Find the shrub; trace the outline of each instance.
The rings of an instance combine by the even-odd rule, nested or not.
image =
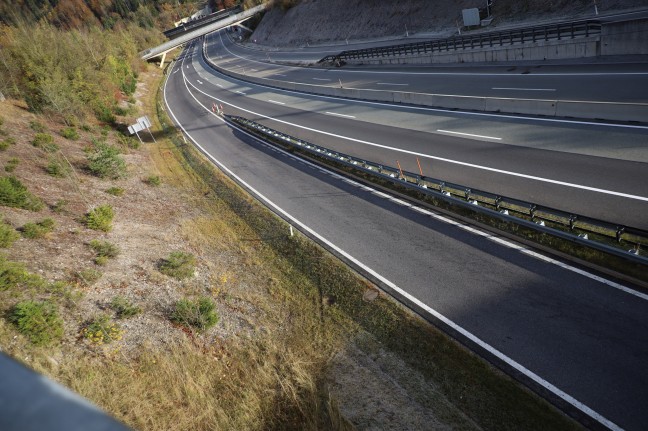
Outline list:
[[[92,240],[89,244],[92,249],[98,254],[95,259],[95,263],[99,265],[105,265],[110,258],[114,258],[118,255],[120,251],[118,247],[108,241]]]
[[[123,335],[123,331],[120,326],[112,321],[109,316],[104,315],[93,318],[82,331],[83,336],[93,343],[101,345],[121,340]]]
[[[119,153],[119,149],[102,142],[97,142],[94,149],[87,157],[89,162],[88,167],[91,173],[101,178],[117,179],[125,176],[126,172],[126,166],[125,162]]]
[[[114,196],[122,196],[124,193],[125,192],[123,188],[117,187],[111,187],[105,191],[105,192]]]
[[[140,148],[140,141],[129,136],[124,135],[122,134],[118,134],[117,137],[119,143],[122,147],[126,148],[135,149],[135,150]]]
[[[39,133],[44,133],[45,131],[46,130],[44,125],[37,121],[30,121],[30,128],[36,132]]]
[[[9,146],[14,145],[15,145],[16,141],[15,138],[11,137],[9,137],[0,142],[0,151],[5,151]]]
[[[55,224],[54,220],[50,218],[48,218],[36,223],[28,223],[23,226],[21,230],[22,234],[25,238],[34,239],[43,237],[48,233],[52,232]]]
[[[63,137],[69,140],[77,140],[79,139],[79,135],[77,131],[74,127],[66,127],[62,129],[61,128],[60,135]]]
[[[145,179],[144,182],[149,185],[152,186],[156,187],[160,185],[161,184],[161,180],[159,176],[155,175],[157,176],[150,176]]]
[[[9,225],[4,221],[0,221],[0,247],[5,248],[10,247],[20,236],[13,227]]]
[[[48,345],[62,338],[64,333],[63,320],[59,317],[57,309],[55,305],[49,302],[31,301],[22,301],[15,306],[11,312],[9,319],[17,328],[22,333],[28,337],[33,344],[38,345]]]
[[[94,230],[98,230],[106,232],[110,231],[112,228],[112,221],[114,217],[113,207],[109,205],[102,205],[92,209],[86,214],[85,219],[85,223],[87,227]]]
[[[52,153],[58,151],[59,147],[53,142],[53,138],[51,135],[44,133],[37,133],[32,141],[32,145],[36,147],[44,150],[44,151]]]
[[[75,277],[79,282],[86,286],[90,286],[100,279],[103,274],[99,271],[89,268],[91,269],[86,269],[76,272]]]
[[[67,201],[63,200],[57,200],[55,204],[51,207],[51,210],[57,213],[61,213],[66,210],[65,209],[68,203]]]
[[[6,166],[5,164],[4,170],[9,173],[13,172],[19,163],[20,161],[17,157],[13,157],[8,160]]]
[[[45,169],[48,174],[54,177],[58,177],[60,178],[65,177],[69,174],[70,170],[68,165],[60,160],[55,158],[50,158],[49,164],[47,165]]]
[[[126,298],[122,296],[115,296],[112,301],[110,305],[116,313],[118,318],[129,318],[141,313],[142,309],[138,306],[134,305]]]
[[[208,329],[216,324],[219,320],[219,316],[215,310],[215,306],[212,300],[206,296],[194,301],[183,299],[177,302],[171,317],[171,320],[182,325],[194,327],[202,331]]]
[[[43,208],[43,204],[41,200],[30,193],[24,185],[16,178],[12,176],[13,177],[4,177],[0,178],[0,205],[25,209],[33,211],[39,211]]]
[[[159,265],[159,270],[164,274],[179,279],[189,278],[194,275],[196,260],[192,254],[179,251],[170,253],[168,259],[163,259]]]

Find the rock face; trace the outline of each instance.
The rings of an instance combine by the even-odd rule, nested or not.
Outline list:
[[[275,46],[290,46],[326,42],[394,36],[403,36],[407,33],[424,33],[430,37],[447,37],[457,33],[457,24],[462,24],[462,8],[485,8],[487,0],[410,0],[388,1],[364,0],[302,0],[299,4],[287,10],[277,7],[267,12],[251,38],[260,44]],[[594,17],[593,0],[494,0],[490,11],[495,18],[491,26],[560,18],[569,19]],[[598,5],[599,13],[645,6],[647,0],[607,0]]]

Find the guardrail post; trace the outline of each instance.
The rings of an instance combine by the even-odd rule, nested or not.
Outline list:
[[[532,204],[529,209],[529,213],[532,221],[534,221],[535,217],[535,214],[537,206],[536,204]]]
[[[572,214],[570,214],[569,219],[569,227],[571,231],[573,231],[575,226],[575,221],[577,220],[577,216]]]
[[[624,233],[625,229],[626,228],[622,226],[618,226],[616,232],[616,239],[620,244],[622,234]]]

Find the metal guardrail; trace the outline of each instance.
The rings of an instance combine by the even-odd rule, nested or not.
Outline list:
[[[391,46],[342,51],[341,53],[324,57],[318,63],[331,62],[338,65],[340,61],[350,60],[421,55],[446,52],[462,49],[469,49],[490,47],[507,46],[532,42],[582,38],[600,35],[602,26],[599,20],[587,20],[568,23],[561,23],[501,31],[439,39]]]
[[[173,39],[186,32],[196,29],[228,16],[241,12],[242,10],[240,6],[236,6],[231,8],[220,11],[198,20],[191,21],[182,24],[177,27],[164,31],[163,33],[169,40]]]
[[[401,170],[397,168],[376,163],[325,148],[277,131],[242,117],[224,115],[225,119],[236,124],[257,135],[306,152],[314,156],[324,158],[423,193],[455,203],[470,206],[471,210],[484,213],[507,222],[514,221],[536,230],[569,240],[584,243],[593,248],[618,256],[633,262],[648,265],[648,256],[644,256],[641,248],[648,246],[648,231],[603,221],[524,201]],[[588,234],[607,239],[608,244],[588,238]]]

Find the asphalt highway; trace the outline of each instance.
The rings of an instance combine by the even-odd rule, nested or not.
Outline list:
[[[643,179],[648,177],[648,126],[605,124],[465,113],[358,102],[276,90],[232,79],[216,72],[198,56],[194,60],[197,66],[183,69],[189,84],[206,104],[221,103],[228,114],[241,115],[314,143],[349,154],[392,166],[398,161],[404,169],[414,172],[418,171],[417,157],[425,175],[464,185],[612,222],[648,230],[648,182]]]
[[[265,145],[227,126],[210,111],[213,103],[223,104],[227,114],[240,114],[327,146],[338,146],[377,158],[393,159],[395,152],[385,146],[396,146],[424,154],[431,148],[463,163],[466,157],[483,165],[500,162],[503,168],[526,170],[540,169],[548,177],[555,177],[621,189],[646,196],[646,163],[508,144],[407,129],[292,107],[292,101],[283,105],[250,97],[242,85],[208,70],[194,46],[172,66],[164,92],[167,108],[178,125],[216,164],[269,207],[291,221],[294,226],[317,237],[321,243],[352,261],[352,265],[379,280],[382,286],[415,303],[427,315],[449,328],[463,341],[499,363],[550,391],[554,396],[611,429],[644,429],[648,416],[648,295],[637,293],[620,284],[589,273],[504,240],[402,202],[318,168]],[[487,190],[508,185],[529,197],[545,198],[555,192],[558,202],[578,201],[581,209],[588,209],[605,196],[606,213],[645,227],[646,201],[523,178],[431,158],[425,169],[477,183]],[[508,121],[518,126],[521,120],[530,133],[544,134],[544,127],[527,120],[485,118],[481,121],[499,121],[497,128],[505,129]],[[335,137],[335,132],[381,143],[381,148]],[[556,126],[575,135],[591,126],[563,124]],[[447,113],[427,113],[431,116],[447,115],[454,120],[472,124],[473,118]],[[615,130],[608,133],[645,137],[646,130]],[[623,175],[635,178],[624,183]],[[309,103],[324,103],[314,97]]]
[[[583,101],[648,103],[648,65],[644,62],[602,63],[584,59],[580,63],[524,62],[518,64],[466,66],[430,66],[372,67],[312,68],[283,65],[277,62],[296,62],[313,61],[314,55],[305,51],[274,53],[247,49],[231,40],[227,32],[207,34],[208,54],[219,67],[234,70],[245,68],[246,74],[289,82],[298,82],[318,86],[342,86],[349,88],[382,91],[404,91],[420,93],[466,96]]]

